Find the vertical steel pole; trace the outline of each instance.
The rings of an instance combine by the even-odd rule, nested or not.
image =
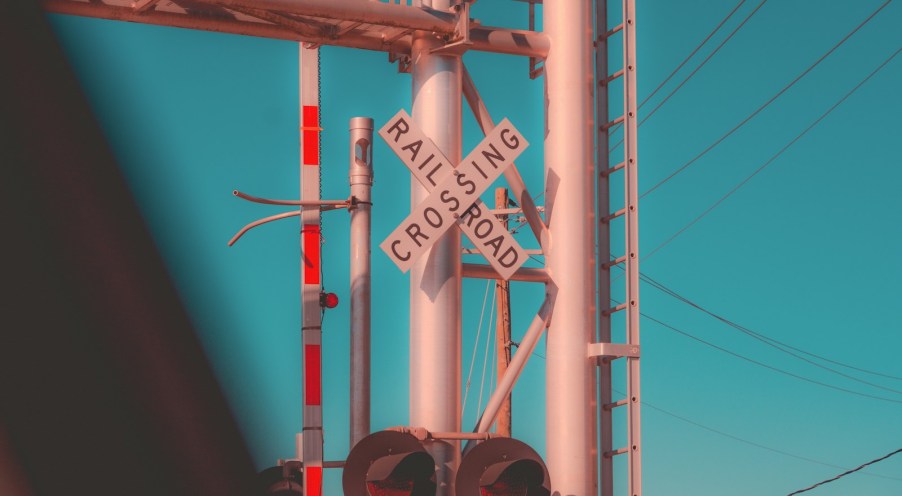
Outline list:
[[[497,374],[497,384],[501,383],[511,359],[511,320],[510,297],[510,282],[503,279],[496,279],[496,288],[498,315],[496,326]],[[511,437],[511,394],[508,393],[498,413],[496,423],[496,433],[501,436]],[[495,192],[495,209],[503,209],[509,206],[507,188],[497,188]],[[508,226],[508,216],[504,215],[501,220],[506,230]]]
[[[636,23],[635,0],[623,0],[623,20],[624,100],[623,104],[624,108],[625,196],[628,204],[625,219],[625,233],[628,255],[625,264],[627,283],[627,327],[626,340],[627,344],[640,345],[640,319],[639,288],[640,280],[639,261],[638,216],[639,212],[637,135],[638,121],[636,74],[637,65],[636,56]],[[628,429],[629,459],[628,463],[629,477],[629,495],[642,496],[641,474],[641,459],[642,455],[641,436],[640,358],[635,357],[627,359]]]
[[[461,414],[461,284],[460,229],[449,229],[411,269],[410,288],[410,424],[434,431],[455,432],[460,430]],[[461,158],[461,85],[462,63],[459,55],[431,53],[443,43],[432,32],[416,32],[413,38],[412,51],[412,116],[415,123],[438,147],[456,167]],[[433,444],[427,448],[437,463],[437,496],[454,495],[454,476],[460,459],[459,442]],[[411,182],[412,207],[417,205],[427,197],[427,190],[416,181]],[[424,6],[447,11],[457,2],[453,0],[423,1]]]
[[[371,192],[374,174],[372,165],[373,119],[365,117],[355,117],[350,120],[350,153],[349,172],[350,192],[354,202],[350,212],[350,320],[351,324],[350,343],[350,448],[370,433],[370,337],[371,315],[371,213],[372,201]]]
[[[557,291],[555,306],[547,336],[546,403],[547,458],[552,494],[583,496],[597,493],[596,376],[594,362],[588,358],[588,346],[595,338],[595,271],[594,220],[595,194],[593,145],[594,141],[592,14],[592,0],[549,0],[544,3],[544,29],[552,44],[545,63],[546,93],[545,181],[546,215],[551,241],[545,257],[552,280],[550,291]]]
[[[322,340],[320,296],[321,288],[321,260],[320,256],[321,242],[320,213],[319,209],[303,209],[301,215],[301,276],[302,338],[304,373],[303,394],[303,444],[300,458],[304,461],[303,481],[305,496],[320,496],[322,485],[323,437],[321,360],[322,356],[321,347]],[[320,169],[319,54],[318,49],[308,49],[299,44],[300,87],[300,128],[301,168],[300,179],[301,201],[320,201]]]
[[[604,264],[611,259],[611,239],[609,223],[602,220],[610,213],[610,179],[608,174],[610,145],[609,128],[605,126],[597,126],[598,136],[596,151],[597,228],[598,298],[597,304],[598,332],[598,342],[611,342],[612,336],[611,315],[603,311],[611,306],[611,267]],[[599,447],[600,477],[599,482],[601,496],[613,496],[613,457],[603,455],[613,451],[612,368],[610,360],[599,359],[599,422],[600,442]],[[595,55],[596,71],[596,118],[598,123],[605,123],[611,120],[609,108],[609,89],[601,83],[609,75],[608,39],[605,35],[608,29],[607,0],[596,0],[596,51]]]

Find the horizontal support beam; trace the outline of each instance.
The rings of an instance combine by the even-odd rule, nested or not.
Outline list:
[[[242,35],[309,43],[322,44],[377,51],[388,51],[408,54],[410,50],[409,41],[406,37],[388,44],[379,37],[347,34],[338,38],[323,36],[308,36],[291,29],[287,26],[254,21],[242,21],[225,17],[212,17],[151,10],[147,12],[136,12],[130,8],[65,0],[41,0],[42,7],[46,12],[120,21]]]
[[[510,277],[510,281],[537,282],[544,283],[550,280],[549,276],[546,270],[541,268],[528,268],[521,267]],[[488,265],[470,264],[462,264],[462,273],[463,277],[482,279],[500,279],[500,276],[494,268]]]
[[[351,30],[340,34],[316,34],[313,26],[294,30],[291,25],[300,26],[300,21],[293,23],[287,18],[277,21],[273,19],[281,13],[315,16],[304,12],[319,12],[315,7],[342,5],[347,3],[336,0],[298,1],[269,0],[265,1],[250,0],[212,1],[207,2],[255,17],[264,16],[271,22],[256,20],[240,20],[226,16],[188,14],[152,9],[142,12],[129,7],[69,0],[41,0],[42,8],[47,12],[122,21],[302,42],[410,55],[410,32],[389,40],[383,33]],[[469,50],[544,58],[550,47],[549,39],[542,33],[485,26],[474,26],[470,31]],[[405,15],[400,20],[392,17],[379,20],[356,20],[361,16],[348,14],[349,7],[345,6],[343,11],[349,15],[330,18],[414,30],[423,22],[404,23]],[[423,12],[429,17],[437,11],[365,1],[361,4],[369,9],[384,9]],[[440,23],[441,30],[430,30],[442,35],[450,35],[457,25]],[[295,8],[270,8],[282,4],[289,4]],[[440,13],[442,18],[454,18],[452,14]],[[413,18],[421,18],[420,13]]]
[[[441,34],[452,34],[457,26],[457,14],[424,8],[365,0],[200,0],[200,2],[226,7],[235,6],[269,10],[297,15],[323,18],[435,32]]]

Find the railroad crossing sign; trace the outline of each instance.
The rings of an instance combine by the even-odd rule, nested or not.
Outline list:
[[[412,118],[402,109],[378,132],[420,182],[431,194],[379,245],[401,270],[406,272],[452,224],[457,224],[503,279],[508,279],[526,261],[527,255],[499,219],[495,217],[479,197],[502,173],[529,144],[507,119],[498,124],[470,154],[455,168],[429,138],[413,125]]]

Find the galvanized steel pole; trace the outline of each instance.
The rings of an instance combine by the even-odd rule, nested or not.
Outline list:
[[[374,174],[372,164],[373,130],[373,119],[365,117],[355,117],[350,120],[350,149],[349,178],[352,203],[350,210],[350,416],[350,444],[351,448],[370,433],[370,371],[371,283],[371,215],[372,201],[371,192]]]
[[[546,252],[546,264],[552,278],[549,291],[558,293],[547,337],[546,402],[547,462],[553,494],[584,496],[597,493],[596,370],[587,353],[589,343],[594,340],[595,330],[594,168],[593,145],[594,141],[592,11],[592,0],[549,0],[544,3],[544,30],[552,44],[545,64],[546,90],[545,187],[546,215],[551,241]]]
[[[460,229],[449,229],[411,269],[410,285],[410,424],[433,431],[460,432],[461,412],[461,284]],[[460,55],[431,53],[433,49],[443,46],[441,40],[432,32],[416,32],[412,46],[412,115],[414,122],[435,144],[455,166],[461,159],[461,86],[462,64]],[[460,458],[458,441],[426,445],[437,464],[437,496],[454,495],[454,477]],[[428,191],[416,181],[411,182],[411,204],[413,208],[427,197]],[[431,0],[431,9],[449,11],[455,0]]]

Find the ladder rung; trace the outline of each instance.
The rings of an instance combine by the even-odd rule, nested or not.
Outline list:
[[[611,128],[611,127],[624,121],[624,116],[622,115],[616,119],[603,125],[599,128],[603,131],[605,131]]]
[[[627,304],[626,303],[622,303],[608,310],[604,310],[602,313],[606,316],[607,316],[627,308]]]
[[[605,216],[601,219],[602,223],[608,223],[612,220],[625,214],[627,210],[628,209],[624,208],[617,211],[606,216]]]
[[[610,411],[617,407],[624,406],[628,404],[628,400],[624,399],[616,402],[604,404],[603,409],[607,411]]]
[[[603,177],[605,177],[609,176],[615,172],[625,167],[625,161],[624,161],[600,173]]]
[[[616,450],[604,452],[604,457],[607,458],[611,458],[614,456],[621,454],[628,453],[629,449],[625,447]]]
[[[618,258],[604,263],[603,262],[602,266],[605,270],[609,269],[614,266],[624,262],[627,260],[627,256],[622,256]]]
[[[599,85],[602,86],[606,86],[611,82],[624,75],[624,71],[622,68],[621,70],[599,81]]]
[[[608,31],[601,35],[600,39],[604,39],[608,38],[612,36],[623,29],[624,25],[625,24],[621,23]]]

